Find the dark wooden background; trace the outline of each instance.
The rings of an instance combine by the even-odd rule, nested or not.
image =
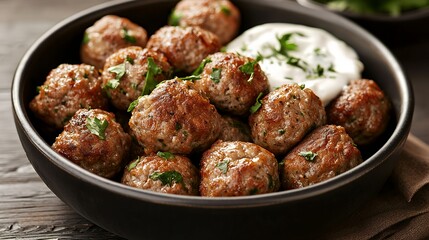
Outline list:
[[[43,33],[59,21],[79,11],[106,1],[104,0],[0,0],[0,142],[0,239],[51,239],[56,238],[91,239],[116,239],[114,235],[98,227],[84,219],[61,201],[48,189],[35,172],[27,159],[19,141],[15,128],[12,115],[10,96],[10,88],[15,69],[22,56],[32,43]],[[402,46],[392,50],[402,64],[414,87],[416,98],[415,113],[412,128],[412,133],[429,144],[429,130],[428,126],[429,114],[429,42]]]

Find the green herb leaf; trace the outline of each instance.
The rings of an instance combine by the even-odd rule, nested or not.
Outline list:
[[[301,90],[304,90],[306,86],[304,85],[306,84],[302,84],[300,85],[299,85]]]
[[[196,68],[192,74],[193,75],[200,75],[203,71],[203,70],[206,65],[207,64],[211,62],[212,62],[210,58],[205,58],[200,64],[197,69]]]
[[[133,111],[134,108],[138,105],[140,97],[137,98],[137,99],[130,103],[129,108],[128,106],[127,112],[129,112]]]
[[[303,70],[303,71],[307,71],[307,69],[306,65],[309,65],[306,62],[299,58],[298,58],[291,56],[290,56],[287,61],[287,65],[288,63],[289,65],[297,67]]]
[[[213,67],[212,72],[210,75],[211,80],[215,83],[219,83],[220,82],[221,74],[222,69],[220,68],[214,68]]]
[[[82,44],[87,44],[90,40],[89,35],[85,32],[82,40]]]
[[[260,92],[256,99],[256,101],[254,105],[250,108],[250,113],[255,113],[262,105],[261,98],[263,94],[264,93]]]
[[[328,69],[329,72],[332,72],[336,73],[336,71],[334,67],[334,65],[335,64],[331,63]]]
[[[104,119],[102,121],[96,117],[92,118],[87,118],[86,121],[86,126],[89,131],[93,134],[98,136],[100,140],[105,140],[105,131],[108,126],[108,121]]]
[[[134,59],[131,57],[127,55],[126,57],[126,61],[130,63],[132,66],[134,63]]]
[[[129,163],[129,164],[127,168],[128,171],[130,171],[136,167],[140,161],[140,157],[137,158],[137,159]]]
[[[169,25],[172,26],[178,26],[180,23],[180,19],[182,18],[182,14],[179,13],[175,11],[173,11],[169,17],[168,22]]]
[[[314,160],[317,155],[317,154],[310,151],[303,151],[297,154],[303,157],[308,161],[314,161]]]
[[[108,81],[106,85],[106,87],[112,89],[116,89],[119,85],[120,83],[118,79],[112,79]]]
[[[121,35],[124,40],[128,42],[133,44],[137,42],[136,38],[134,36],[130,35],[128,29],[125,27],[123,27],[121,31]]]
[[[258,54],[257,58],[255,60],[251,61],[248,62],[240,66],[239,69],[242,72],[246,74],[250,74],[250,76],[248,80],[246,81],[251,82],[253,80],[254,72],[254,68],[257,63],[263,59],[262,55]]]
[[[158,180],[162,182],[162,185],[166,185],[170,186],[175,183],[183,183],[183,179],[182,175],[178,172],[173,170],[174,171],[168,171],[160,173],[161,172],[153,172],[153,173],[149,175],[149,178],[153,180]]]
[[[220,162],[215,166],[224,174],[226,174],[228,170],[228,165],[230,161],[228,160],[224,160]]]
[[[223,5],[221,7],[221,12],[226,15],[229,16],[231,15],[231,11],[227,6]]]
[[[164,152],[158,151],[157,154],[157,156],[161,157],[167,160],[174,158],[174,155],[172,153],[168,152]]]
[[[188,81],[193,81],[201,79],[201,76],[199,75],[192,75],[188,76],[179,78],[186,81],[190,80]]]
[[[162,69],[157,66],[152,57],[148,57],[147,61],[148,63],[148,69],[147,71],[143,89],[141,95],[147,95],[151,93],[153,89],[155,89],[157,85],[158,84],[154,78],[157,75],[162,73]]]
[[[115,66],[113,66],[107,69],[109,71],[107,72],[115,73],[116,75],[115,79],[119,80],[125,75],[126,71],[126,67],[125,62],[120,64],[119,64]]]

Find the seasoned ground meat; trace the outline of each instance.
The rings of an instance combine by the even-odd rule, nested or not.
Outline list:
[[[217,36],[206,30],[196,27],[188,27],[166,26],[161,28],[152,35],[148,41],[147,48],[157,50],[165,54],[171,65],[178,71],[182,71],[190,74],[193,71],[199,66],[200,62],[210,54],[217,52],[220,50],[221,45]]]
[[[215,197],[226,196],[241,196],[268,193],[277,191],[280,185],[278,171],[278,163],[274,155],[265,149],[257,145],[252,143],[236,141],[230,142],[217,141],[212,147],[203,154],[200,164],[201,165],[200,174],[201,178],[200,187],[200,194],[203,196]]]
[[[239,119],[238,118],[226,115],[222,115],[222,119],[220,135],[219,135],[218,139],[225,141],[237,141],[250,142],[252,141],[250,132],[250,128],[248,124]]]
[[[94,25],[85,30],[80,53],[82,62],[93,65],[99,69],[103,68],[105,61],[105,59],[118,50],[125,47],[132,46],[138,46],[145,47],[147,42],[147,33],[145,29],[138,25],[132,22],[128,19],[113,15],[107,15],[94,23]]]
[[[326,116],[324,107],[320,99],[315,95],[311,89],[295,84],[286,84],[268,94],[260,100],[261,107],[249,116],[249,123],[251,128],[252,138],[255,143],[263,147],[277,155],[281,155],[285,154],[293,147],[304,138],[306,134],[315,128],[326,123]]]
[[[130,162],[125,168],[125,171],[121,183],[138,188],[153,191],[173,194],[190,195],[198,195],[199,176],[197,168],[195,167],[187,157],[173,154],[166,152],[158,152],[158,154],[153,154],[148,156],[140,157],[135,160]]]
[[[328,123],[343,126],[347,132],[353,139],[356,144],[363,145],[373,142],[379,135],[383,133],[386,128],[389,121],[391,104],[389,100],[376,83],[372,80],[361,79],[352,81],[349,85],[344,88],[340,95],[329,104],[327,108],[327,115]]]
[[[176,6],[169,20],[169,25],[188,26],[198,26],[212,32],[218,36],[222,45],[228,43],[237,33],[240,23],[240,12],[230,1],[226,0],[181,0]]]
[[[201,79],[195,81],[196,88],[202,91],[218,109],[222,110],[234,115],[245,115],[249,113],[249,108],[254,104],[258,94],[267,92],[268,88],[268,80],[266,76],[255,59],[239,55],[235,53],[226,53],[220,52],[209,56],[204,61],[206,63],[201,74]]]
[[[169,79],[172,72],[172,69],[166,58],[163,54],[147,49],[143,49],[137,46],[132,46],[118,50],[107,58],[102,75],[103,83],[103,87],[111,101],[112,105],[121,110],[127,110],[130,104],[141,95],[146,84],[153,84],[155,85],[164,80]],[[149,83],[145,83],[147,78],[149,79]]]
[[[69,123],[65,126],[63,131],[56,139],[52,146],[54,150],[79,166],[91,172],[103,177],[110,178],[120,172],[126,161],[128,156],[129,147],[131,139],[129,135],[124,132],[120,124],[116,122],[114,114],[98,109],[81,109],[72,117]]]
[[[139,98],[137,106],[133,109],[129,125],[133,134],[138,142],[142,145],[147,153],[151,153],[159,151],[166,151],[184,155],[205,150],[216,140],[220,133],[221,117],[213,105],[196,90],[194,89],[192,81],[183,81],[177,78],[172,80],[168,80],[160,84],[153,90],[151,94]]]
[[[35,114],[39,118],[48,124],[48,125],[57,129],[62,129],[69,119],[74,115],[76,111],[82,108],[94,108],[107,109],[108,100],[102,95],[101,79],[97,70],[92,66],[84,64],[77,65],[65,64],[61,64],[50,72],[43,85],[38,88],[39,93],[30,103],[30,108]]]
[[[342,126],[326,125],[316,129],[312,132],[289,153],[284,158],[280,165],[280,176],[283,189],[291,189],[300,188],[324,181],[340,174],[356,166],[362,162],[362,158],[360,152]]]

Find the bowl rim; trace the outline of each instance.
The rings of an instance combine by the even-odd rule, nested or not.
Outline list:
[[[392,16],[385,14],[362,14],[350,11],[342,11],[328,8],[325,4],[312,0],[296,0],[299,4],[305,7],[313,9],[327,11],[335,13],[353,19],[363,19],[363,20],[380,22],[389,23],[398,23],[403,22],[405,23],[418,20],[424,18],[429,18],[429,6],[417,9],[404,12],[397,16]]]
[[[161,193],[130,187],[115,181],[103,178],[81,168],[55,152],[38,133],[32,124],[25,110],[21,83],[26,65],[36,50],[48,37],[69,24],[95,12],[104,11],[110,11],[119,6],[126,7],[142,4],[149,4],[165,2],[171,2],[171,0],[149,0],[145,1],[121,0],[116,0],[100,4],[76,13],[53,26],[34,42],[22,58],[16,69],[12,83],[11,93],[13,114],[15,122],[34,147],[40,152],[52,163],[63,171],[87,183],[112,193],[147,202],[176,206],[195,208],[247,208],[278,204],[297,201],[318,196],[344,186],[349,183],[355,181],[375,168],[392,155],[394,151],[404,143],[410,127],[413,113],[414,100],[410,81],[406,79],[403,71],[391,52],[378,40],[365,30],[345,18],[329,12],[323,13],[329,20],[348,28],[362,35],[380,51],[398,78],[399,89],[403,100],[395,129],[382,147],[361,164],[354,168],[329,180],[309,186],[304,188],[257,195],[236,197],[219,197],[213,198],[198,196],[187,196]],[[278,8],[286,9],[305,15],[321,15],[316,10],[304,8],[298,4],[292,2],[277,0],[267,0],[262,3],[257,0],[245,1],[271,6]]]

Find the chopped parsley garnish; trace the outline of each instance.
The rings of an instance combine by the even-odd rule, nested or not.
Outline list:
[[[231,15],[231,10],[226,6],[222,5],[221,8],[221,12],[226,15],[229,16]]]
[[[290,32],[292,33],[287,33],[282,35],[281,37],[277,37],[277,39],[280,45],[280,48],[274,51],[277,53],[287,57],[289,56],[289,51],[293,51],[297,49],[298,48],[297,44],[291,41],[292,36],[294,35],[298,35],[304,37],[305,35],[301,33],[297,32]]]
[[[110,88],[111,89],[116,89],[119,85],[120,83],[118,79],[112,79],[108,81],[106,85],[106,87]]]
[[[228,160],[223,160],[223,161],[218,163],[216,166],[223,174],[226,174],[228,170],[228,165],[230,161]]]
[[[212,62],[210,58],[205,58],[200,64],[197,69],[195,69],[193,73],[191,74],[196,76],[199,75],[203,72],[203,70],[207,63],[208,63]]]
[[[158,156],[167,160],[172,159],[170,158],[174,158],[174,155],[172,153],[168,152],[164,152],[158,151],[157,153],[157,157]]]
[[[245,74],[250,74],[250,76],[248,80],[246,81],[251,82],[253,80],[254,72],[254,68],[257,63],[263,59],[263,58],[259,53],[257,57],[255,60],[251,61],[248,62],[244,64],[239,67],[239,70]]]
[[[107,72],[115,73],[116,75],[115,79],[119,80],[123,77],[126,72],[126,67],[125,63],[120,63],[122,64],[119,64],[115,66],[113,66],[107,69],[109,71]]]
[[[328,68],[328,71],[331,72],[337,73],[336,72],[336,71],[332,62]]]
[[[82,40],[82,44],[87,44],[90,40],[89,35],[85,32]]]
[[[189,81],[193,81],[201,79],[201,76],[199,75],[189,75],[191,76],[181,77],[180,79]]]
[[[104,119],[102,120],[101,120],[96,117],[92,118],[87,118],[86,121],[86,126],[89,131],[93,134],[99,137],[99,139],[104,140],[105,140],[105,131],[108,126],[108,121]]]
[[[306,62],[299,58],[298,58],[291,56],[290,56],[287,61],[287,65],[288,63],[289,65],[297,67],[303,70],[303,71],[307,71],[307,69],[306,65],[309,65]]]
[[[218,83],[220,82],[221,74],[222,69],[220,68],[213,68],[212,71],[211,75],[210,73],[210,78],[214,83]]]
[[[136,38],[134,36],[130,35],[128,29],[125,27],[123,27],[121,31],[121,35],[122,37],[125,41],[133,44],[137,42]]]
[[[313,151],[304,151],[300,152],[297,154],[303,157],[308,161],[314,161],[314,160],[317,155],[318,154],[311,152]]]
[[[305,88],[305,84],[300,84],[302,85],[299,85],[301,90],[304,90]]]
[[[126,61],[130,63],[132,66],[134,63],[134,59],[131,57],[127,55],[126,57]]]
[[[130,112],[138,105],[140,97],[137,98],[137,99],[130,103],[129,108],[128,106],[127,112]]]
[[[140,157],[137,158],[137,159],[131,162],[130,163],[127,168],[128,171],[130,171],[137,166],[140,161]]]
[[[165,185],[170,186],[175,183],[181,183],[183,182],[183,178],[181,174],[179,172],[172,170],[174,171],[169,171],[163,172],[161,173],[156,171],[149,175],[149,178],[153,180],[157,180],[161,181],[162,185]]]
[[[162,73],[162,69],[157,66],[152,57],[148,57],[147,60],[148,64],[148,68],[142,92],[141,96],[142,95],[147,95],[151,93],[153,89],[155,89],[157,85],[157,83],[154,78],[157,75]]]
[[[169,17],[168,22],[169,25],[172,26],[178,26],[180,23],[180,19],[182,18],[182,14],[178,13],[174,11],[173,11]]]
[[[250,113],[255,113],[262,105],[261,99],[259,98],[261,98],[263,94],[264,93],[260,92],[256,99],[256,100],[254,105],[250,107]]]

